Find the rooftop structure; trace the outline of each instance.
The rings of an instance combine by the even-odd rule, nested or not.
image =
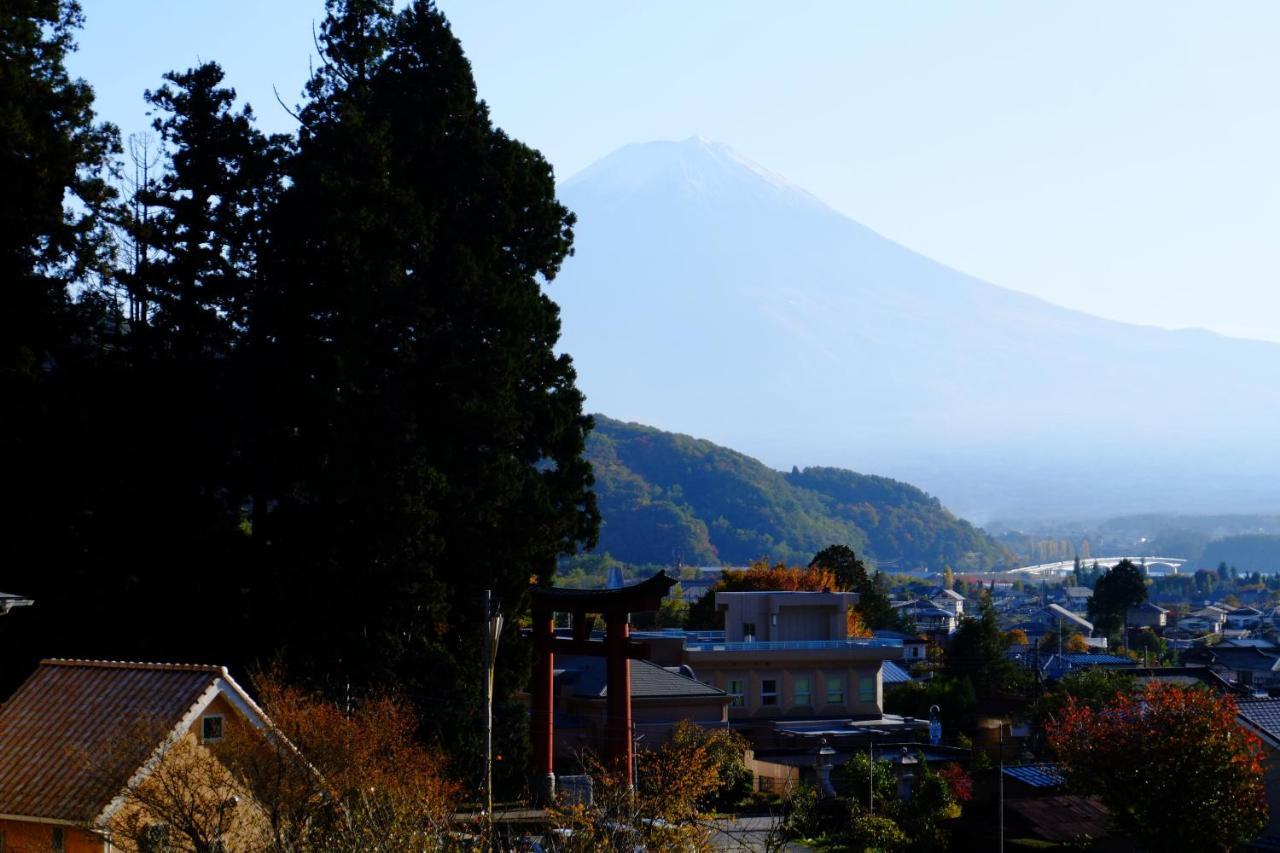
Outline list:
[[[723,613],[726,639],[733,642],[809,640],[838,640],[847,636],[847,612],[858,603],[858,594],[847,592],[780,591],[748,591],[736,592],[716,591],[715,604],[717,611]]]

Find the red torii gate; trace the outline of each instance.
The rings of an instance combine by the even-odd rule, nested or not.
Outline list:
[[[676,581],[660,570],[655,576],[635,585],[609,590],[579,590],[550,587],[535,589],[532,594],[532,616],[536,658],[531,695],[531,731],[536,772],[542,776],[545,784],[543,793],[548,801],[554,799],[554,657],[556,653],[605,657],[607,661],[607,701],[606,756],[612,768],[631,777],[633,762],[630,668],[630,659],[649,657],[648,645],[630,640],[629,614],[639,612],[655,611]],[[572,614],[573,637],[556,637],[554,615],[558,611]],[[591,621],[587,616],[601,614],[608,628],[604,642],[590,640]]]

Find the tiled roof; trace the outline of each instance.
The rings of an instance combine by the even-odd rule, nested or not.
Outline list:
[[[1040,763],[1003,767],[1004,774],[1035,788],[1050,788],[1057,787],[1065,783],[1065,778],[1057,764],[1049,763]]]
[[[933,614],[949,616],[953,615],[951,610],[944,608],[932,601],[927,599],[917,599],[919,600],[910,601],[900,605],[894,605],[896,608],[920,615]]]
[[[1205,650],[1212,661],[1233,670],[1271,671],[1280,668],[1280,659],[1274,654],[1269,654],[1253,646],[1246,647],[1211,647]]]
[[[219,678],[228,678],[222,667],[46,659],[0,710],[0,813],[81,822],[97,817],[160,744]],[[142,729],[157,733],[154,742],[135,736]]]
[[[1020,831],[1040,840],[1070,843],[1083,836],[1101,837],[1107,834],[1109,827],[1109,813],[1098,797],[1068,796],[1014,798],[1006,801],[1007,819],[1012,823],[1025,820],[1026,829]]]
[[[727,697],[724,691],[681,673],[672,671],[647,660],[632,660],[631,665],[631,695],[632,699],[698,697]],[[583,656],[556,655],[557,667],[563,667],[565,677],[571,679],[573,695],[594,698],[607,696],[607,680],[606,661],[602,658]]]
[[[1273,740],[1280,741],[1280,699],[1248,699],[1238,701],[1238,715],[1249,724],[1268,735]]]

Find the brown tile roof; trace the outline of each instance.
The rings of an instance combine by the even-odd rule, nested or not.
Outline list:
[[[0,814],[26,816],[80,822],[96,818],[201,698],[211,699],[218,679],[229,680],[225,670],[218,666],[91,661],[46,659],[0,709]]]

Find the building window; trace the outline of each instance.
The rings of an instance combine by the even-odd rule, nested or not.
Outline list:
[[[826,700],[827,704],[844,704],[845,699],[844,690],[844,681],[842,677],[827,677]]]
[[[223,735],[223,717],[220,715],[209,715],[202,718],[202,740],[207,742],[218,741],[222,739]]]
[[[161,823],[153,823],[146,826],[137,841],[137,846],[139,853],[163,853],[170,850],[168,825]]]
[[[736,707],[741,707],[745,706],[745,684],[744,680],[738,679],[729,679],[725,688],[731,699],[731,706]]]
[[[859,701],[862,703],[873,703],[875,700],[875,680],[873,676],[868,676],[864,675],[859,677]]]
[[[777,680],[773,679],[761,679],[761,706],[776,706],[778,702]]]
[[[754,640],[756,633],[756,627],[755,623],[743,623],[742,630],[744,641],[749,641]]]
[[[811,705],[810,681],[808,677],[796,677],[794,680],[793,704],[797,705],[806,706]]]
[[[51,846],[54,851],[60,851],[64,850],[65,840],[65,836],[64,829],[60,827],[55,827],[52,829]]]

